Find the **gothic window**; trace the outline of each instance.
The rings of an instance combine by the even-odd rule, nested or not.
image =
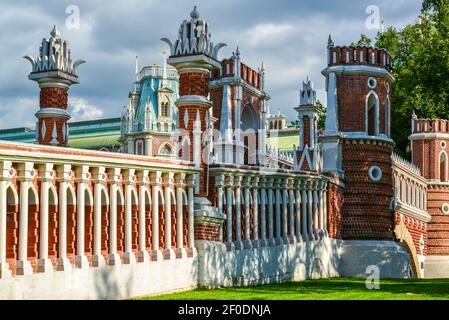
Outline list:
[[[170,147],[171,146],[167,144],[162,147],[164,148],[162,148],[160,153],[164,155],[171,155],[172,153],[172,148]]]
[[[136,142],[136,155],[143,155],[143,141],[140,140]]]
[[[377,136],[379,133],[379,101],[377,95],[373,92],[371,92],[368,96],[366,100],[366,124],[367,134],[370,136]]]
[[[448,165],[447,157],[446,153],[444,151],[440,153],[440,163],[439,167],[440,179],[441,182],[447,182],[447,163]]]
[[[168,102],[162,102],[161,107],[161,117],[168,117]]]

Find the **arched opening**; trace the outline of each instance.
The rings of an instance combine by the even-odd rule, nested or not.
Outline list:
[[[447,167],[448,165],[447,156],[446,152],[442,151],[440,154],[439,161],[439,173],[440,181],[443,182],[447,182]]]
[[[124,252],[125,234],[125,229],[124,231],[125,223],[125,205],[123,192],[120,186],[117,190],[118,197],[117,198],[117,252]]]
[[[390,129],[390,100],[388,95],[386,101],[385,119],[385,133],[389,138],[391,134]]]
[[[131,218],[132,224],[132,230],[131,234],[132,240],[132,246],[131,244],[132,251],[137,252],[138,250],[138,230],[139,226],[138,211],[138,197],[137,192],[135,188],[133,188],[132,191],[131,199],[132,219]]]
[[[177,211],[176,198],[173,190],[171,190],[170,193],[171,214],[171,220],[170,218],[171,224],[171,249],[175,249],[177,246],[177,231],[176,233],[177,227],[177,222],[176,215]]]
[[[379,133],[379,100],[376,94],[372,91],[367,97],[366,102],[366,124],[367,132],[369,136],[377,136]]]
[[[158,205],[159,205],[158,209],[159,213],[158,218],[159,216],[159,221],[153,221],[153,223],[158,223],[159,227],[159,238],[158,245],[159,243],[159,248],[153,248],[153,250],[157,250],[165,248],[165,239],[164,235],[165,225],[165,203],[163,193],[163,188],[159,188],[158,201]]]
[[[255,109],[252,105],[248,103],[244,107],[242,111],[241,120],[242,140],[244,143],[244,147],[245,157],[244,164],[256,164],[257,160],[257,132],[259,127],[257,113]]]
[[[72,263],[74,263],[75,252],[76,248],[76,200],[75,189],[70,183],[67,189],[67,250],[67,256]]]
[[[92,191],[90,187],[86,187],[84,192],[85,204],[85,254],[90,262],[92,261],[93,239],[93,196]]]
[[[151,196],[150,191],[148,187],[146,187],[145,192],[145,212],[146,240],[145,245],[148,251],[152,250],[152,215]]]
[[[11,183],[7,188],[7,205],[6,228],[6,254],[7,262],[12,273],[14,276],[16,271],[15,264],[18,257],[18,197],[17,192],[14,186]]]
[[[104,186],[101,190],[101,244],[100,249],[101,247],[101,254],[107,259],[108,254],[109,242],[108,231],[109,233],[109,199],[106,187]]]
[[[189,247],[188,246],[188,230],[189,226],[188,215],[188,198],[187,193],[183,189],[182,196],[182,204],[183,212],[182,210],[183,220],[183,228],[182,226],[183,233],[182,246],[185,248]]]
[[[28,258],[34,270],[36,271],[37,267],[38,252],[39,244],[39,219],[40,221],[39,212],[39,203],[38,194],[34,185],[30,185],[28,192],[28,251]]]
[[[162,145],[159,151],[160,156],[161,155],[168,156],[172,155],[173,151],[172,152],[172,147],[167,143],[163,145]]]
[[[49,210],[48,224],[48,228],[49,232],[48,237],[48,256],[51,261],[56,262],[58,245],[58,203],[58,197],[56,189],[54,185],[49,186],[49,205],[48,212]]]

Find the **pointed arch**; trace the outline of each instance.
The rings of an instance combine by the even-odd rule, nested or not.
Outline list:
[[[103,185],[102,184],[101,191],[101,205],[104,206],[109,206],[109,196],[106,187]]]
[[[389,95],[387,94],[386,102],[385,115],[385,133],[389,138],[391,135],[391,123],[390,125],[391,119],[391,107]]]
[[[365,115],[365,129],[367,134],[371,136],[375,136],[379,135],[379,100],[378,96],[375,91],[370,91],[366,97],[365,110],[366,114]]]
[[[446,151],[442,150],[439,155],[439,167],[438,165],[439,170],[439,174],[438,176],[441,182],[447,182],[448,180],[448,157]]]
[[[118,198],[117,199],[117,205],[121,206],[124,205],[125,205],[123,190],[119,187],[117,189]]]
[[[158,151],[158,154],[161,155],[173,155],[173,148],[169,143],[165,143],[161,145]]]
[[[72,184],[68,184],[67,191],[67,204],[70,205],[75,205],[76,203],[76,193],[74,188]]]
[[[38,193],[35,186],[32,184],[31,183],[28,192],[29,190],[29,196],[28,203],[31,205],[39,205],[39,198]]]
[[[56,188],[53,184],[50,184],[49,189],[49,205],[53,205],[57,206],[58,204],[58,194]]]
[[[10,205],[18,205],[19,203],[19,198],[18,193],[14,185],[10,182],[9,182],[6,188],[7,198],[7,204]]]
[[[93,195],[92,190],[88,187],[86,186],[84,191],[86,196],[87,193],[87,197],[85,197],[85,205],[88,206],[93,206],[94,201],[93,200]]]

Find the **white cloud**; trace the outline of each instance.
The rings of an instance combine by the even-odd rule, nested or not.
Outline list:
[[[98,107],[91,104],[85,99],[77,97],[72,97],[74,98],[70,98],[69,105],[69,109],[72,116],[72,120],[76,121],[83,120],[92,120],[97,119],[103,116],[103,111]]]

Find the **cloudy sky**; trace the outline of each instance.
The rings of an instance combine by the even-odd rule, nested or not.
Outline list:
[[[320,72],[326,65],[326,46],[329,33],[331,33],[336,44],[347,44],[359,38],[361,32],[373,37],[378,30],[367,28],[366,21],[371,14],[365,12],[370,5],[377,6],[386,26],[402,27],[415,21],[421,5],[421,0],[300,0],[296,1],[274,0],[142,0],[112,1],[88,0],[79,1],[47,0],[38,1],[10,0],[0,0],[0,129],[16,126],[32,126],[35,120],[34,115],[38,108],[38,86],[26,78],[32,67],[21,57],[26,54],[37,55],[42,37],[48,37],[51,27],[57,23],[63,38],[69,40],[73,60],[83,59],[88,62],[79,68],[80,84],[70,88],[70,105],[73,118],[77,120],[119,116],[134,79],[134,59],[138,54],[140,66],[162,63],[162,51],[167,49],[159,39],[165,36],[175,40],[181,20],[188,18],[193,6],[197,4],[200,17],[210,23],[212,39],[215,43],[224,42],[229,45],[220,51],[220,58],[229,57],[238,44],[244,63],[257,68],[263,60],[266,70],[267,89],[271,96],[271,112],[275,113],[279,109],[292,120],[296,117],[293,108],[298,104],[300,83],[309,75],[314,82],[320,99],[325,103],[324,80]],[[71,17],[66,11],[70,5],[78,6],[80,15],[79,28],[73,28]]]

